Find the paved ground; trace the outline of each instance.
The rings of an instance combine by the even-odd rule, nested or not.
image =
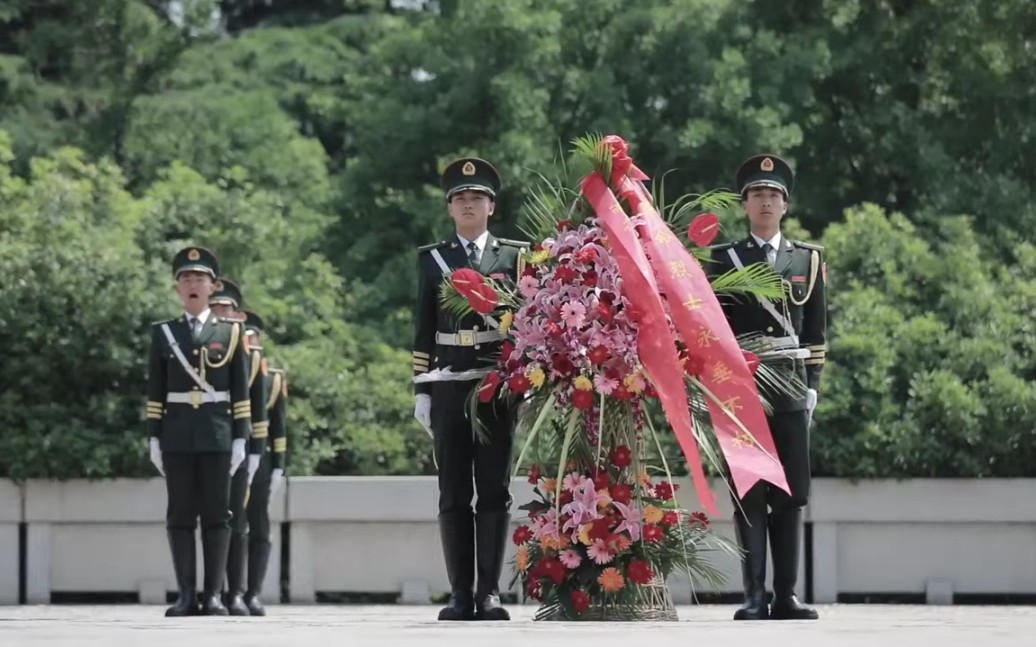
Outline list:
[[[42,606],[0,607],[0,647],[140,647],[202,647],[313,646],[528,647],[535,645],[653,647],[712,645],[719,647],[840,647],[844,646],[977,647],[1036,645],[1036,607],[844,605],[820,606],[821,620],[814,622],[771,622],[733,623],[729,618],[735,606],[680,607],[678,623],[532,623],[533,607],[511,607],[515,619],[509,623],[435,623],[435,607],[397,606],[274,606],[266,618],[214,618],[164,619],[162,607],[128,606]]]

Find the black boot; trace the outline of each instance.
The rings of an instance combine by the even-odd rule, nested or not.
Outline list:
[[[245,570],[248,556],[247,549],[247,536],[240,533],[232,533],[227,558],[227,591],[225,603],[230,615],[235,616],[250,616],[249,608],[243,602]]]
[[[510,517],[507,511],[482,512],[476,515],[476,540],[478,581],[475,599],[475,609],[476,619],[505,621],[510,619],[509,613],[502,605],[499,598],[499,580],[502,574]]]
[[[768,614],[765,585],[766,576],[767,532],[765,511],[760,514],[752,514],[750,518],[746,518],[745,513],[737,509],[734,515],[736,536],[739,546],[745,552],[742,563],[743,583],[745,602],[734,614],[734,620],[762,620],[767,618]]]
[[[195,536],[193,530],[176,529],[167,532],[178,589],[179,597],[176,603],[165,611],[165,616],[170,617],[193,616],[199,614],[196,585],[196,553]]]
[[[266,574],[271,548],[271,542],[260,540],[250,540],[248,551],[248,587],[243,600],[252,616],[265,616],[265,610],[259,598]]]
[[[440,533],[446,568],[451,587],[451,596],[447,606],[440,610],[437,620],[444,621],[474,620],[474,602],[472,591],[474,580],[474,528],[470,515],[461,518],[439,516]]]
[[[227,563],[228,546],[230,538],[230,530],[225,528],[202,530],[202,540],[204,567],[204,579],[201,606],[201,615],[211,615],[224,616],[228,615],[228,611],[220,599],[220,593]]]
[[[774,595],[770,610],[770,619],[817,620],[819,615],[816,610],[800,603],[794,593],[798,572],[802,524],[802,512],[800,508],[770,515],[769,529],[774,573],[773,589]]]

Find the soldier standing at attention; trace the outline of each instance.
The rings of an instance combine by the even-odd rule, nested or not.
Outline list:
[[[515,413],[500,400],[478,404],[477,414],[487,430],[488,441],[475,440],[466,402],[478,384],[478,379],[416,382],[415,418],[432,434],[438,469],[440,535],[451,592],[449,604],[439,612],[438,620],[509,620],[509,614],[499,601],[498,590],[506,546],[511,498],[509,488]],[[459,319],[443,309],[438,299],[441,285],[455,269],[472,268],[485,275],[505,277],[516,282],[520,271],[520,254],[527,244],[493,237],[487,230],[488,218],[493,215],[500,179],[495,167],[480,158],[462,158],[448,165],[440,178],[449,213],[457,232],[447,240],[418,249],[418,283],[413,360],[415,378],[434,369],[448,369],[454,373],[493,366],[504,336],[496,329],[498,321],[472,313]],[[475,491],[478,496],[474,516],[471,504]],[[477,588],[472,595],[477,571]]]
[[[245,592],[245,571],[248,558],[247,554],[249,527],[246,511],[249,489],[265,449],[268,433],[268,419],[265,405],[267,394],[261,350],[250,343],[252,339],[245,315],[241,310],[243,303],[243,295],[237,283],[225,276],[216,280],[214,295],[208,300],[214,313],[219,317],[240,322],[244,327],[242,347],[246,354],[249,379],[249,395],[251,410],[251,437],[249,443],[247,463],[239,468],[232,477],[230,494],[231,536],[227,559],[225,604],[232,616],[249,616],[249,610],[242,598]]]
[[[808,349],[808,359],[785,359],[783,367],[801,386],[798,393],[763,391],[774,411],[766,418],[792,495],[760,481],[735,505],[735,531],[744,554],[742,567],[745,604],[734,614],[734,620],[779,619],[817,619],[817,611],[800,603],[795,594],[802,537],[802,508],[807,504],[810,490],[809,428],[817,397],[826,350],[826,270],[820,246],[784,239],[779,225],[786,212],[794,178],[789,165],[778,156],[761,154],[749,158],[738,168],[735,185],[750,226],[750,236],[737,242],[713,247],[711,273],[716,275],[764,261],[781,277],[785,297],[774,303],[748,298],[723,299],[723,309],[735,335],[757,333],[767,337],[768,346],[774,351]],[[773,600],[768,609],[766,598],[766,555],[768,534],[773,565]]]
[[[265,399],[261,405],[268,416],[271,451],[264,451],[258,470],[252,483],[247,508],[249,531],[248,566],[248,581],[244,601],[251,615],[265,616],[265,609],[259,598],[265,577],[271,550],[269,508],[271,496],[278,491],[284,480],[286,441],[286,411],[287,385],[283,370],[269,368],[267,357],[262,357],[260,376],[265,382]],[[261,339],[264,329],[263,320],[255,312],[243,311],[246,316],[245,324],[253,351],[258,350],[262,353]]]
[[[184,306],[185,315],[153,325],[149,364],[147,415],[151,461],[165,477],[167,493],[166,525],[179,592],[177,603],[166,611],[166,616],[207,615],[228,615],[219,595],[225,569],[230,533],[229,491],[231,475],[245,459],[245,450],[250,431],[250,407],[246,358],[240,347],[242,324],[218,319],[208,306],[220,265],[212,251],[199,247],[186,247],[175,255],[172,265],[177,294]],[[196,582],[195,528],[200,517],[205,575],[200,608],[197,601]]]

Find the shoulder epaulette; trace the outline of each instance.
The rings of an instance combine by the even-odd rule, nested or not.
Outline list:
[[[164,324],[171,324],[177,321],[181,317],[175,317],[167,319],[163,320],[152,322],[152,327],[159,327]]]
[[[510,239],[500,238],[495,238],[500,244],[509,245],[517,247],[523,247],[527,248],[532,246],[528,241],[522,241]]]
[[[419,247],[417,251],[420,252],[428,251],[432,249],[444,246],[447,244],[447,240],[444,240],[426,245]]]
[[[732,247],[740,241],[730,241],[732,242],[727,242],[708,246],[710,250],[719,251],[727,249]]]
[[[824,251],[824,247],[820,245],[797,240],[793,240],[792,243],[796,246],[802,248],[821,252]]]

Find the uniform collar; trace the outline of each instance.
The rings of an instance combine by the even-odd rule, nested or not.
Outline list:
[[[206,324],[208,319],[211,314],[211,308],[207,308],[196,317],[202,325]],[[185,320],[188,324],[193,316],[185,311]]]
[[[474,242],[478,248],[480,257],[484,252],[488,240],[489,234],[488,230],[486,230],[477,238],[473,241],[469,241],[458,233],[457,237],[465,251],[469,251],[468,247],[470,242]]]
[[[780,250],[782,241],[782,235],[779,229],[778,231],[770,240],[765,240],[750,231],[750,237],[761,250],[765,244],[769,243],[772,247],[774,251]]]

